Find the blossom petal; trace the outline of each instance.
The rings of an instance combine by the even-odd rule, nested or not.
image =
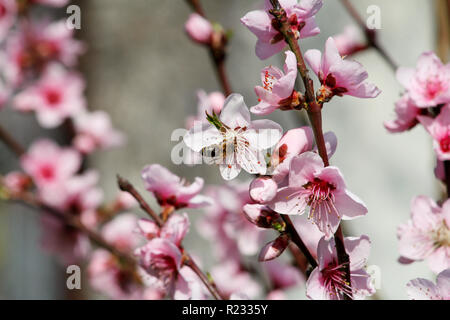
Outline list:
[[[245,103],[242,95],[234,93],[228,96],[224,103],[224,106],[222,110],[220,115],[220,119],[224,124],[233,129],[239,127],[248,127],[251,121],[250,118],[250,113]]]

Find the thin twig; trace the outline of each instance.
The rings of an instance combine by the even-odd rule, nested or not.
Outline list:
[[[0,140],[2,140],[10,149],[15,155],[19,157],[23,155],[25,152],[25,150],[20,143],[17,142],[4,128],[0,126]]]
[[[354,7],[349,0],[341,0],[342,4],[360,27],[364,32],[367,41],[370,47],[374,48],[388,64],[393,70],[397,70],[398,66],[382,45],[378,41],[377,32],[373,29],[369,29],[359,13]]]
[[[129,181],[117,175],[117,179],[120,190],[127,192],[134,197],[144,211],[157,223],[159,227],[162,227],[164,224],[163,220],[155,213],[141,195],[134,187]],[[215,299],[219,300],[223,300],[223,297],[218,291],[210,282],[205,274],[201,270],[193,260],[188,253],[184,253],[185,259],[184,263],[192,269],[202,281]]]
[[[222,88],[223,92],[226,96],[230,95],[232,92],[231,86],[227,75],[225,66],[226,54],[225,55],[226,40],[221,42],[219,38],[218,41],[212,41],[208,46],[210,53],[211,59],[214,65],[216,73]],[[185,0],[191,7],[194,11],[206,19],[207,18],[201,5],[199,0]],[[225,36],[223,33],[222,35],[224,38]]]

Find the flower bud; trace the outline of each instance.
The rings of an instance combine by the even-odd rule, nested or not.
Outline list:
[[[281,232],[285,230],[285,224],[280,215],[268,207],[264,205],[258,204],[248,204],[243,207],[244,214],[249,221],[257,226],[261,228],[273,228]]]
[[[210,22],[200,15],[196,13],[192,13],[189,17],[185,25],[185,29],[191,39],[199,43],[206,44],[210,43],[212,34],[213,32],[213,28]]]
[[[253,201],[260,203],[266,203],[270,201],[275,197],[277,193],[278,187],[277,183],[272,179],[268,177],[258,177],[251,182],[250,189],[250,196]]]
[[[280,256],[287,247],[289,243],[289,238],[287,234],[282,234],[276,239],[268,243],[262,248],[258,258],[259,261],[267,261],[272,260]]]

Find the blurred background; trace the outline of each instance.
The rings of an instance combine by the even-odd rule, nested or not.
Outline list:
[[[196,90],[215,91],[220,89],[207,51],[189,40],[184,31],[184,24],[191,11],[183,0],[86,0],[73,2],[81,7],[82,25],[78,35],[89,47],[81,62],[81,69],[87,80],[87,95],[90,109],[109,111],[115,126],[127,134],[127,144],[123,147],[95,154],[89,158],[90,163],[101,172],[101,184],[110,198],[116,191],[115,174],[120,173],[143,191],[140,172],[145,164],[159,163],[191,181],[197,176],[202,176],[208,184],[222,183],[218,168],[206,166],[189,167],[173,164],[170,157],[172,148],[178,143],[170,140],[173,129],[185,127],[185,118],[197,112]],[[408,219],[411,198],[420,194],[438,198],[440,190],[433,174],[434,158],[429,137],[421,127],[399,135],[388,134],[382,122],[394,118],[394,103],[400,96],[401,88],[389,66],[374,50],[368,50],[352,57],[364,65],[370,76],[369,80],[383,91],[376,99],[336,98],[324,109],[324,131],[333,130],[338,138],[338,149],[331,162],[343,171],[348,187],[366,202],[369,212],[367,216],[345,224],[348,235],[368,234],[373,242],[369,264],[378,266],[381,271],[381,286],[377,297],[385,299],[406,299],[405,285],[411,279],[419,277],[431,278],[432,274],[424,262],[402,265],[398,263],[396,227]],[[7,205],[2,202],[0,206],[0,299],[58,299],[90,296],[87,283],[83,285],[83,291],[75,294],[65,289],[65,268],[60,267],[54,258],[41,250],[39,244],[40,231],[36,214],[18,205]],[[378,5],[381,10],[380,40],[397,63],[404,66],[413,66],[421,52],[436,49],[437,27],[437,1],[421,0],[359,0],[352,3],[365,18],[368,5]],[[267,65],[283,66],[283,55],[278,55],[266,61],[259,60],[254,53],[255,37],[238,20],[259,5],[261,0],[229,1],[203,0],[202,4],[209,18],[233,30],[226,65],[233,91],[243,95],[248,106],[256,105],[257,99],[252,89],[259,83],[259,71]],[[302,41],[302,50],[316,48],[322,50],[326,39],[342,31],[346,25],[354,23],[338,0],[326,0],[316,19],[322,31],[319,36]],[[37,126],[34,116],[24,116],[10,110],[0,112],[0,123],[25,145],[29,145],[37,135],[63,138],[58,130],[44,131]],[[211,262],[208,256],[209,244],[191,228],[186,246],[199,255],[207,268]],[[283,125],[284,130],[298,127],[302,120],[291,113],[278,111],[268,117]],[[18,167],[15,157],[0,143],[0,172],[5,173]],[[242,172],[239,178],[246,179]]]

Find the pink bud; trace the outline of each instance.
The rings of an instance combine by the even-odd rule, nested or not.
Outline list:
[[[213,28],[210,22],[197,13],[192,13],[189,17],[185,25],[185,29],[188,34],[191,38],[193,40],[199,43],[206,44],[210,43],[212,34],[213,32]]]
[[[266,203],[270,201],[275,197],[277,193],[278,187],[277,183],[272,179],[268,177],[258,177],[251,182],[250,189],[250,196],[255,202],[262,203]]]
[[[272,260],[276,258],[281,255],[288,245],[289,243],[289,238],[286,234],[282,234],[276,239],[268,243],[262,248],[258,258],[259,261],[267,261]]]
[[[264,228],[273,228],[283,232],[285,225],[280,215],[268,207],[264,205],[258,204],[246,204],[243,208],[244,214],[249,221],[259,227]]]
[[[214,91],[216,92],[213,92],[208,95],[209,102],[212,108],[216,114],[220,114],[221,111],[223,107],[225,100],[225,96],[220,92]]]

